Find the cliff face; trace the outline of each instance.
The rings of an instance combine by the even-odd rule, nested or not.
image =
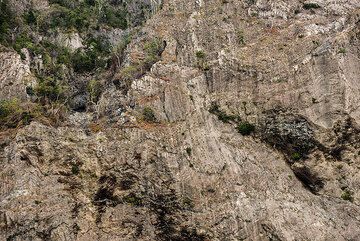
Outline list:
[[[18,18],[31,11],[35,11],[36,25],[19,31],[10,28],[0,53],[0,119],[1,125],[0,144],[0,240],[360,240],[360,234],[360,105],[359,98],[360,80],[360,22],[359,1],[284,1],[278,0],[260,1],[195,1],[172,0],[163,2],[139,1],[124,4],[119,1],[85,1],[90,10],[100,14],[87,16],[64,28],[42,20],[42,16],[69,11],[78,7],[69,1],[9,1],[7,6]],[[26,31],[34,45],[20,44],[17,39],[21,31]],[[110,12],[111,7],[123,12]],[[120,21],[125,10],[126,20]],[[9,108],[16,116],[9,115]]]

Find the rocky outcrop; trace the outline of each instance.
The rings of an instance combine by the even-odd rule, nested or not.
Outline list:
[[[31,73],[30,68],[25,62],[26,61],[21,60],[20,56],[13,51],[4,48],[0,46],[1,50],[0,51],[0,95],[2,99],[8,99],[12,98],[25,99],[28,97],[26,90],[26,86],[32,86],[34,83],[34,78]]]
[[[171,0],[162,3],[162,8],[144,24],[118,56],[117,63],[99,76],[102,87],[98,100],[87,106],[86,97],[73,98],[71,103],[82,107],[80,112],[72,112],[58,128],[35,121],[29,125],[0,135],[0,179],[3,184],[0,190],[0,239],[10,240],[360,240],[359,177],[358,170],[360,166],[358,61],[359,4],[355,1],[196,1]],[[1,78],[0,85],[16,74],[13,82],[19,82],[26,71],[20,72],[22,64],[20,57],[15,57]],[[239,121],[253,124],[256,130],[244,135],[237,132]],[[1,98],[8,98],[21,92],[10,88],[0,94]],[[112,41],[123,36],[123,31],[110,31]],[[219,111],[209,111],[215,102]],[[160,5],[149,2],[150,9]],[[140,11],[134,1],[134,13]],[[212,113],[223,115],[221,119]]]

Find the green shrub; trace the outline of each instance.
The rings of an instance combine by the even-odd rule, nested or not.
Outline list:
[[[346,54],[346,49],[344,48],[340,48],[338,52],[338,53],[342,54]]]
[[[107,6],[104,11],[104,15],[102,19],[102,22],[114,28],[126,29],[128,27],[127,18],[127,13],[125,10],[121,9],[115,9],[111,6]]]
[[[145,107],[143,110],[143,119],[144,121],[153,123],[156,122],[156,117],[154,111],[149,107]]]
[[[209,111],[211,114],[218,114],[216,113],[220,112],[220,107],[216,102],[212,102],[210,106]]]
[[[123,202],[136,206],[141,206],[143,202],[141,197],[138,197],[136,194],[132,193],[122,198]]]
[[[193,209],[195,207],[194,203],[192,199],[188,197],[184,197],[182,201],[182,203],[185,209]]]
[[[99,81],[94,79],[92,80],[90,80],[87,86],[87,90],[89,94],[90,100],[91,101],[96,103],[98,100],[101,94],[101,89],[102,87]]]
[[[77,175],[80,173],[80,169],[78,165],[77,164],[73,164],[71,170],[72,174]]]
[[[350,191],[349,190],[345,190],[345,192],[344,190],[341,196],[342,199],[348,201],[353,202],[354,199],[352,195],[354,194]]]
[[[236,32],[238,43],[244,45],[245,43],[245,38],[243,32],[244,31],[239,30],[237,31]]]
[[[37,16],[35,12],[31,10],[29,11],[23,16],[26,23],[30,25],[33,25],[37,23]]]
[[[19,54],[21,53],[21,49],[25,48],[29,50],[31,53],[36,54],[43,54],[44,50],[42,46],[38,44],[34,43],[33,39],[26,34],[27,33],[23,33],[19,35],[18,35],[13,46],[14,50],[16,50]]]
[[[295,152],[291,154],[291,159],[295,161],[300,160],[302,156],[300,153],[296,152]]]
[[[316,3],[304,3],[303,6],[303,8],[307,10],[312,9],[316,9],[321,8],[319,7],[321,6]]]
[[[188,156],[191,156],[192,150],[192,148],[191,147],[187,147],[186,150],[186,154],[187,152]]]
[[[204,59],[206,56],[206,55],[202,50],[198,50],[197,52],[196,50],[195,56],[196,54],[196,58],[200,59]]]
[[[6,45],[10,44],[9,43],[10,37],[10,31],[15,25],[15,16],[11,10],[8,4],[8,0],[3,0],[1,1],[0,2],[0,42]]]
[[[245,135],[243,136],[249,135],[253,132],[255,131],[255,126],[251,124],[248,122],[242,122],[238,124],[237,129],[240,134]]]
[[[38,83],[34,90],[35,93],[41,100],[46,101],[55,101],[62,100],[65,98],[65,94],[66,86],[59,80],[53,77],[47,76],[49,77],[39,77],[38,79]]]
[[[102,37],[98,37],[96,38],[92,37],[86,40],[87,48],[85,49],[79,49],[73,54],[72,59],[72,65],[76,73],[84,73],[93,71],[98,69],[102,69],[106,67],[109,59],[110,53],[110,43],[106,38]]]
[[[9,100],[1,100],[0,103],[0,128],[4,128],[5,127],[10,128],[14,128],[21,125],[26,125],[30,123],[34,118],[38,116],[40,111],[38,106],[35,104],[28,104],[30,105],[20,103],[17,99],[13,99]]]
[[[40,30],[43,32],[47,32],[50,30],[59,28],[65,30],[76,29],[81,32],[88,29],[92,24],[95,25],[97,24],[96,18],[91,8],[78,6],[79,7],[70,7],[59,5],[53,5],[52,10],[47,16],[43,17],[39,23]]]
[[[225,123],[229,123],[231,121],[237,121],[239,119],[238,116],[234,115],[230,115],[225,112],[221,110],[220,109],[219,105],[217,103],[213,102],[211,105],[209,109],[209,112],[217,116],[219,120]]]
[[[96,57],[93,52],[94,51],[88,50],[82,51],[84,50],[78,49],[73,56],[72,61],[72,66],[75,72],[78,73],[82,73],[89,72],[95,69],[96,65]]]
[[[145,42],[144,46],[144,50],[145,54],[146,54],[145,59],[142,64],[145,68],[146,69],[150,69],[153,64],[160,60],[160,56],[163,50],[163,43],[161,39],[157,38],[154,38],[149,41]]]

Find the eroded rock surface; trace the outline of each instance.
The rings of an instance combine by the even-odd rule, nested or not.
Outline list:
[[[360,165],[359,38],[360,2],[356,1],[205,1],[170,0],[162,2],[146,2],[154,14],[118,58],[117,63],[107,74],[101,75],[103,87],[99,100],[83,108],[81,112],[72,112],[61,126],[55,127],[36,121],[11,133],[5,133],[0,135],[0,240],[284,240],[360,240]],[[23,92],[8,87],[10,82],[18,83],[29,70],[18,55],[10,62],[6,61],[7,52],[0,52],[0,65],[9,67],[0,70],[1,98],[6,99]],[[241,135],[235,128],[239,121],[253,123],[256,132],[246,136]],[[230,116],[224,123],[215,115],[209,112],[212,103],[217,103],[223,114]],[[134,65],[140,69],[134,74]]]

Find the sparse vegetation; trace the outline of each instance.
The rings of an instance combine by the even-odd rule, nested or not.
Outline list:
[[[239,119],[238,116],[234,115],[230,115],[220,109],[220,107],[216,102],[212,102],[210,107],[209,110],[209,112],[217,116],[219,120],[225,123],[228,123],[232,121],[237,121]]]
[[[191,156],[192,152],[192,148],[191,147],[187,147],[186,150],[187,155],[190,156]]]
[[[97,80],[95,79],[93,79],[89,81],[87,86],[87,90],[89,94],[89,98],[91,102],[95,102],[95,103],[99,100],[101,93],[101,87],[102,89],[101,83]]]
[[[187,197],[184,197],[183,200],[183,205],[185,209],[193,209],[195,206],[191,198]]]
[[[195,52],[195,54],[197,62],[197,67],[203,70],[205,70],[205,71],[210,69],[210,67],[206,61],[206,55],[204,51],[200,50],[199,50]]]
[[[156,122],[156,118],[155,113],[150,107],[145,107],[143,110],[143,120],[147,122],[153,123]]]
[[[80,173],[80,169],[78,165],[77,164],[73,164],[71,170],[71,171],[73,175],[78,175]]]
[[[206,56],[207,55],[203,52],[205,51],[199,50],[198,51],[197,50],[195,54],[197,59],[204,59]]]
[[[248,122],[242,122],[238,124],[237,129],[239,133],[245,136],[249,135],[253,132],[255,131],[255,126],[251,124]]]
[[[160,60],[160,57],[164,47],[163,41],[157,37],[151,39],[144,42],[143,45],[143,51],[144,57],[138,60],[139,61],[134,61],[127,66],[120,70],[119,74],[114,82],[115,85],[122,88],[126,91],[130,86],[133,80],[140,77],[144,74],[151,68],[153,64]]]
[[[15,17],[8,4],[8,0],[2,0],[4,1],[0,1],[0,43],[1,43],[7,46],[9,44],[10,40],[10,34],[11,30],[15,25]]]
[[[296,152],[295,152],[291,154],[291,159],[295,161],[300,160],[302,156],[301,155],[300,153]]]
[[[133,193],[130,194],[122,198],[123,202],[130,204],[134,206],[141,206],[143,201],[142,202],[142,198]]]
[[[346,48],[340,48],[338,52],[338,53],[342,54],[346,54]]]
[[[244,34],[242,30],[237,30],[236,32],[237,40],[239,44],[244,45],[245,43],[245,39]]]
[[[35,88],[34,91],[36,95],[40,98],[41,102],[57,101],[61,101],[65,99],[65,95],[66,85],[60,81],[60,80],[55,77],[39,77],[38,80],[38,84]]]
[[[0,100],[0,128],[14,128],[23,125],[27,125],[35,118],[41,115],[41,111],[39,106],[37,104],[27,103],[22,104],[19,100],[15,99],[9,100]]]
[[[319,4],[315,3],[304,3],[303,6],[303,8],[307,10],[312,9],[316,9],[321,8]]]
[[[344,190],[341,196],[342,199],[348,201],[353,202],[354,198],[353,199],[353,194],[352,192],[348,190]]]

